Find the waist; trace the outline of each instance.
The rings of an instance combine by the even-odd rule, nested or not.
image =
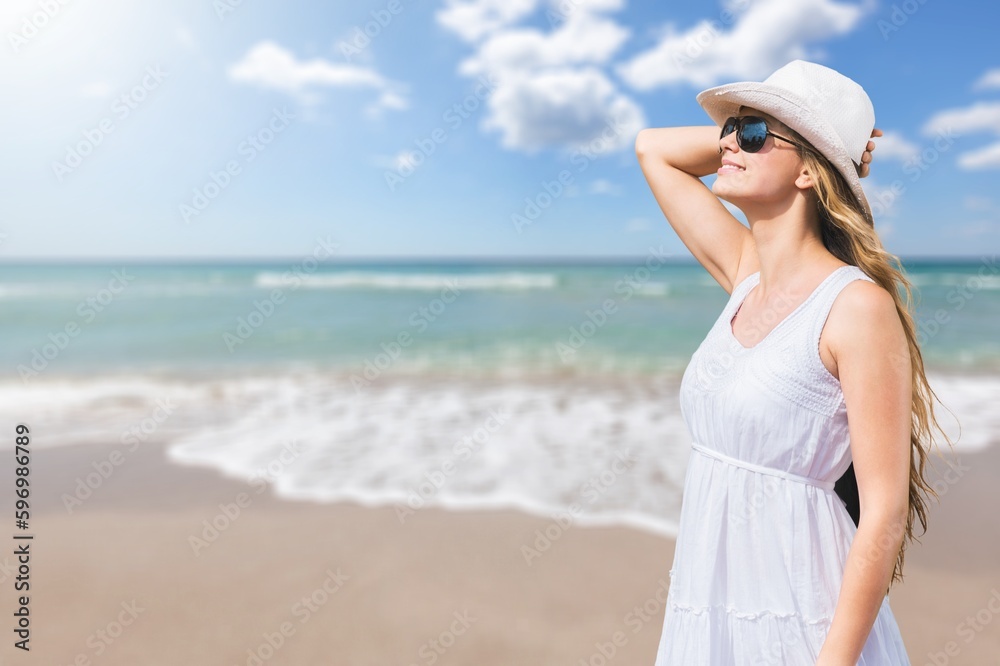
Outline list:
[[[834,491],[835,482],[822,480],[796,474],[740,460],[714,450],[692,441],[691,448],[706,456],[714,458],[730,465],[742,468],[753,472],[775,476],[791,481],[817,487],[829,491]]]

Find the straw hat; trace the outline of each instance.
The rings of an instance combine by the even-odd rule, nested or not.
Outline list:
[[[864,89],[855,81],[825,66],[801,60],[793,60],[773,73],[764,82],[737,82],[710,88],[699,93],[696,100],[720,128],[728,117],[737,115],[740,105],[753,108],[769,114],[797,132],[829,160],[844,177],[863,209],[869,224],[874,224],[871,209],[863,191],[857,171],[875,124],[873,104]]]

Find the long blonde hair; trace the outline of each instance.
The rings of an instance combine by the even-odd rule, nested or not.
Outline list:
[[[912,380],[912,410],[910,443],[909,506],[903,538],[886,594],[896,580],[903,581],[902,572],[907,541],[914,541],[914,525],[918,519],[925,534],[927,527],[928,496],[939,497],[925,477],[925,464],[934,439],[930,430],[934,427],[952,444],[934,416],[933,399],[937,398],[927,379],[912,312],[913,294],[898,257],[887,252],[845,179],[825,157],[813,149],[802,149],[798,151],[813,180],[819,215],[822,241],[827,250],[846,263],[856,266],[892,295],[907,339]],[[798,142],[809,147],[808,142],[792,130]],[[907,300],[902,299],[898,285],[903,285]]]

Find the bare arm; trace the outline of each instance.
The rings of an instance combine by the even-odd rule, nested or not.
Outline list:
[[[635,143],[636,154],[645,177],[664,215],[685,246],[727,292],[732,293],[743,254],[753,241],[750,231],[731,214],[700,178],[716,172],[721,165],[719,151],[719,128],[714,125],[642,129],[638,134]]]
[[[817,666],[853,666],[859,658],[882,604],[903,538],[909,507],[909,491],[912,379],[908,344],[891,295],[877,285],[859,281],[846,288],[831,312],[831,349],[834,353],[848,414],[851,448],[860,498],[860,519],[848,556],[833,620],[817,662]]]

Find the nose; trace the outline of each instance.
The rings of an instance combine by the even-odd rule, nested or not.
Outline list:
[[[737,139],[737,132],[733,131],[720,139],[719,146],[719,155],[723,154],[724,150],[728,148],[730,152],[737,152],[739,149]]]

